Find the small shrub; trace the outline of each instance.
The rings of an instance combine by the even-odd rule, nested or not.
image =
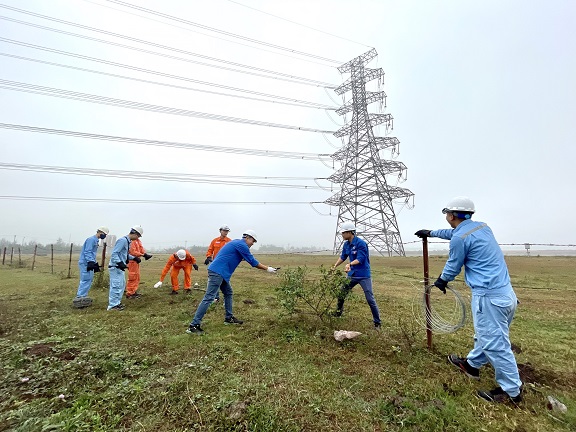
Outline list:
[[[314,315],[322,321],[329,317],[341,293],[341,288],[347,281],[346,275],[339,270],[329,270],[321,266],[317,275],[311,275],[308,267],[298,267],[294,269],[288,269],[283,274],[283,279],[281,283],[276,289],[279,302],[284,311],[289,314],[302,313],[306,313]]]

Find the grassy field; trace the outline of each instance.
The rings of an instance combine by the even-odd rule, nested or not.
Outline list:
[[[46,257],[38,257],[37,268],[0,265],[0,430],[21,431],[400,431],[576,431],[576,257],[511,257],[507,259],[520,304],[511,334],[525,386],[525,400],[520,408],[490,404],[475,397],[476,390],[494,388],[493,369],[483,368],[480,383],[469,380],[446,362],[446,353],[465,355],[473,344],[471,322],[454,334],[434,336],[434,350],[426,350],[425,331],[415,323],[413,306],[421,284],[421,258],[372,258],[375,292],[383,320],[382,331],[373,330],[370,313],[360,290],[348,304],[345,317],[324,323],[308,313],[284,317],[274,290],[282,277],[241,265],[233,277],[235,315],[246,322],[241,326],[224,326],[222,305],[214,305],[204,318],[205,335],[199,336],[184,333],[204,292],[195,290],[189,295],[169,296],[169,277],[161,289],[152,289],[168,256],[157,256],[142,264],[141,300],[123,300],[127,307],[124,312],[106,312],[108,288],[94,285],[90,293],[95,302],[89,309],[75,310],[70,306],[77,286],[77,266],[73,265],[73,278],[66,279],[67,269],[52,274]],[[284,268],[306,265],[313,270],[336,260],[329,256],[257,256],[263,263]],[[339,344],[331,335],[336,328],[363,332],[359,338]],[[566,414],[547,410],[546,396],[554,396],[569,408]],[[435,257],[430,261],[431,275],[440,274],[445,258]],[[205,287],[206,269],[200,264],[200,272],[193,272],[194,281]],[[460,281],[457,287],[469,299],[469,293]],[[439,294],[432,301],[444,301]]]

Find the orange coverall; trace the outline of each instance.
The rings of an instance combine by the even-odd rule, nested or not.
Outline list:
[[[133,295],[137,290],[139,286],[140,280],[140,268],[138,263],[134,260],[130,259],[128,263],[128,280],[126,286],[126,295]],[[141,258],[146,252],[140,240],[136,239],[131,241],[129,249],[129,255]]]
[[[210,257],[214,259],[222,247],[227,243],[231,241],[230,237],[225,237],[223,240],[221,236],[218,237],[212,240],[207,251],[206,256],[206,257]]]
[[[171,274],[172,291],[178,291],[179,287],[178,276],[180,270],[184,268],[184,287],[186,290],[190,290],[192,285],[191,272],[193,264],[196,264],[196,259],[186,250],[186,258],[180,261],[176,254],[172,254],[168,260],[162,272],[160,279],[162,282],[170,269],[172,267]]]

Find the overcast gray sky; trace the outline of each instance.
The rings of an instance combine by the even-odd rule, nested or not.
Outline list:
[[[576,115],[576,58],[574,54],[576,3],[572,1],[446,1],[240,0],[244,6],[228,0],[132,0],[136,5],[243,36],[346,63],[374,46],[380,55],[367,66],[384,68],[388,112],[394,116],[394,135],[401,141],[398,159],[408,167],[407,181],[399,185],[415,193],[415,208],[396,207],[403,242],[413,242],[416,229],[448,227],[440,211],[452,196],[467,195],[477,204],[476,219],[490,223],[500,243],[576,243],[572,229],[575,150],[573,126]],[[333,132],[345,123],[335,112],[234,98],[108,76],[25,60],[16,56],[184,87],[245,95],[240,93],[19,45],[5,39],[197,80],[334,106],[343,100],[324,88],[234,72],[105,44],[0,19],[0,54],[0,75],[0,79],[162,106]],[[332,247],[338,209],[324,205],[148,204],[26,201],[0,199],[0,237],[52,242],[59,237],[80,243],[100,225],[107,225],[115,235],[125,234],[133,224],[141,224],[145,231],[142,241],[149,247],[209,243],[223,223],[231,225],[233,239],[248,227],[257,231],[261,244]],[[1,123],[155,140],[241,148],[321,154],[332,153],[343,143],[329,134],[217,121],[89,103],[0,88]],[[321,162],[172,148],[0,129],[0,163],[170,173],[325,178],[335,171]],[[102,0],[0,0],[3,5],[195,53],[337,85],[346,80],[331,63],[265,47]],[[157,200],[283,202],[322,202],[332,195],[329,182],[317,181],[329,190],[260,187],[86,176],[0,169],[0,195]],[[75,27],[0,7],[0,16],[204,63],[216,62]],[[247,6],[342,37],[334,37],[257,11]],[[267,183],[317,185],[313,180],[271,180]]]

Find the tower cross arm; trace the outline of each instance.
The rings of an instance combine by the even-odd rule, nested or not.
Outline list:
[[[345,73],[349,72],[355,66],[366,65],[370,61],[377,56],[377,52],[375,48],[372,49],[357,57],[351,60],[337,68],[340,73]]]
[[[375,92],[371,92],[367,91],[366,93],[365,104],[367,105],[374,102],[379,101],[383,101],[386,97],[386,93],[383,91]],[[352,100],[348,102],[336,111],[336,114],[343,115],[353,110],[356,102]]]

